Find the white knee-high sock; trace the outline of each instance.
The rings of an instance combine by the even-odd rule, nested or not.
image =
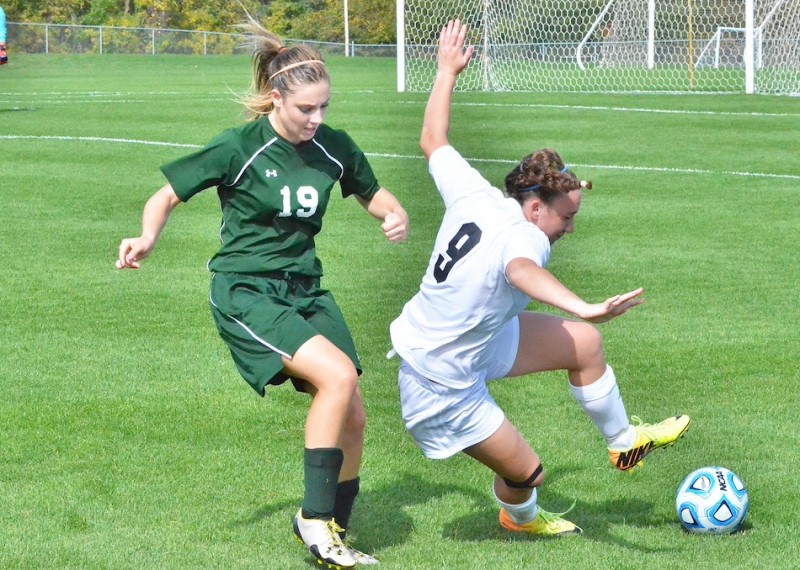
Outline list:
[[[493,484],[493,493],[496,501],[508,514],[516,524],[524,524],[533,520],[538,513],[537,498],[537,492],[536,488],[532,488],[532,493],[529,499],[520,504],[511,504],[503,502],[498,498]]]
[[[628,449],[633,445],[635,438],[635,431],[630,425],[613,370],[608,364],[605,371],[599,379],[588,385],[579,387],[570,385],[571,392],[583,410],[590,418],[606,440],[609,448],[616,449]]]

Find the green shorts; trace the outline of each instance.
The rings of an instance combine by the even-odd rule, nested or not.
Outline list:
[[[263,397],[267,385],[280,385],[290,378],[283,371],[282,357],[290,358],[306,342],[316,335],[323,335],[350,358],[359,374],[362,370],[352,337],[342,314],[330,292],[319,287],[319,278],[298,277],[288,279],[230,273],[215,273],[212,277],[210,289],[210,306],[219,334],[227,346],[242,377]],[[300,382],[294,382],[296,389],[302,390]]]

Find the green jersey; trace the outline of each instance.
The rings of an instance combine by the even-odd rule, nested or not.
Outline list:
[[[268,119],[264,118],[226,131],[215,138],[203,149],[165,165],[161,168],[180,200],[185,201],[206,188],[216,186],[222,209],[221,247],[207,265],[212,272],[248,273],[283,272],[317,277],[322,275],[322,266],[316,255],[314,237],[320,231],[333,186],[339,181],[343,197],[354,194],[368,200],[379,190],[380,186],[364,154],[345,132],[321,124],[313,139],[296,145],[285,140],[276,133]]]

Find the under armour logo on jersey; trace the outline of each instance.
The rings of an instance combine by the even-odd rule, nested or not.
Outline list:
[[[278,175],[278,171],[276,170],[265,170],[265,176],[268,177],[277,177]]]

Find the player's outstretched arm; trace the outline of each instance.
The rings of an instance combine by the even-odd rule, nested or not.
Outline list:
[[[467,32],[467,26],[461,24],[460,20],[450,21],[440,32],[438,52],[438,70],[430,96],[426,106],[420,140],[420,146],[426,158],[430,157],[434,150],[448,144],[448,135],[452,92],[455,86],[457,77],[467,66],[473,53],[472,46],[465,48],[464,44]]]
[[[644,292],[642,288],[622,294],[611,297],[600,303],[587,303],[561,283],[555,276],[529,259],[523,258],[518,258],[511,261],[506,268],[506,274],[510,283],[516,288],[537,301],[547,304],[583,320],[594,323],[602,323],[622,315],[632,308],[644,302],[640,295]]]
[[[116,265],[117,269],[129,268],[134,269],[140,268],[139,261],[150,255],[168,219],[171,212],[180,202],[171,185],[167,184],[153,195],[145,205],[142,217],[142,232],[139,237],[123,239],[120,244]]]

